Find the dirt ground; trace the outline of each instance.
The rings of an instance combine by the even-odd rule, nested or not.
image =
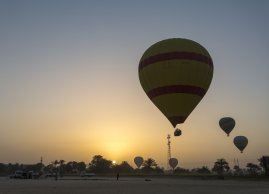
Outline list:
[[[162,178],[153,178],[149,179],[129,177],[121,177],[119,181],[112,177],[93,177],[95,178],[81,179],[70,178],[68,179],[61,179],[56,181],[52,178],[48,179],[28,180],[16,180],[4,178],[0,178],[0,194],[77,194],[90,194],[102,194],[100,193],[109,194],[175,194],[179,193],[186,194],[217,194],[265,194],[269,194],[269,181],[239,180],[198,180],[184,179]]]

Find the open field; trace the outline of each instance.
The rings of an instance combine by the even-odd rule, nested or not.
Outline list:
[[[194,193],[207,194],[216,193],[220,194],[224,193],[235,194],[269,194],[269,181],[263,180],[264,181],[248,180],[215,180],[187,179],[163,178],[161,177],[151,178],[146,181],[146,178],[138,177],[121,177],[118,182],[114,177],[97,177],[85,179],[71,178],[61,179],[56,182],[53,178],[49,179],[27,180],[13,180],[1,177],[0,180],[0,194],[59,194],[75,194],[77,193],[82,194],[86,193],[97,194],[103,193],[116,194],[139,194],[143,193],[148,194],[167,194],[184,193],[196,194]]]

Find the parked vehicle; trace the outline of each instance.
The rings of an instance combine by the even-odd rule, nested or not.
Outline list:
[[[14,173],[14,174],[9,175],[9,178],[14,179],[21,179],[25,178],[26,180],[27,176],[27,173],[24,172],[20,170],[16,170]]]
[[[82,177],[90,177],[95,176],[95,173],[91,173],[83,172],[79,175]]]
[[[21,170],[16,170],[14,173],[14,174],[9,175],[9,178],[14,179],[30,179],[39,178],[40,174],[38,173],[33,172],[35,171],[31,171],[25,172]]]

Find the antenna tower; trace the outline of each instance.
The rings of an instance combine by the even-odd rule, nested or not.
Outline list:
[[[168,134],[167,138],[168,144],[167,142],[168,147],[167,158],[167,170],[171,169],[170,168],[169,160],[171,159],[171,143],[170,138],[171,138],[170,134]]]

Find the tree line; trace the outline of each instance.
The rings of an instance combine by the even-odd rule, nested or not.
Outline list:
[[[24,164],[15,163],[15,164],[10,163],[8,164],[0,163],[0,175],[7,175],[13,173],[18,170],[25,171],[30,171],[48,173],[57,173],[61,176],[67,174],[67,175],[76,174],[87,173],[106,174],[118,172],[125,173],[133,173],[137,172],[148,173],[163,173],[164,169],[158,166],[155,160],[151,158],[145,160],[141,168],[137,169],[133,168],[127,161],[124,161],[119,164],[115,164],[110,160],[107,159],[100,155],[94,155],[89,165],[82,161],[79,162],[75,161],[71,161],[67,162],[64,160],[55,160],[51,162],[47,165],[40,163],[28,165]]]
[[[155,160],[151,158],[146,159],[142,164],[141,168],[134,168],[126,161],[121,162],[120,164],[116,164],[100,155],[94,155],[89,165],[82,161],[79,162],[75,161],[56,160],[47,165],[40,163],[28,165],[15,163],[16,164],[6,164],[0,163],[0,175],[7,175],[13,173],[17,170],[28,171],[40,172],[45,173],[57,173],[61,176],[68,175],[72,175],[84,173],[106,174],[115,173],[121,173],[132,174],[136,173],[151,174],[161,174],[165,173],[165,169],[163,167],[159,167]],[[221,158],[216,160],[212,169],[211,170],[206,166],[191,169],[187,169],[179,167],[175,168],[171,173],[178,174],[216,174],[221,175],[225,174],[242,175],[247,174],[254,175],[258,175],[262,173],[262,160],[258,158],[259,165],[251,163],[247,163],[246,168],[241,168],[237,165],[234,165],[233,169],[231,169],[228,163],[225,159]]]

